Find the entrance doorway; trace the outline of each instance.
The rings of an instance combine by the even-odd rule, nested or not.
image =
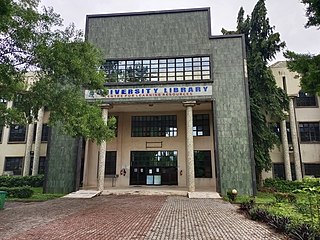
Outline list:
[[[130,185],[178,185],[177,174],[177,151],[132,151],[131,154],[130,179]]]

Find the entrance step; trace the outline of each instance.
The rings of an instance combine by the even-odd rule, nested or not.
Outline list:
[[[193,198],[197,199],[201,198],[208,199],[217,199],[219,198],[220,200],[221,196],[218,194],[220,193],[214,192],[188,192],[188,198]]]
[[[143,188],[139,188],[119,189],[112,189],[104,190],[102,193],[102,195],[127,195],[125,194],[132,195],[146,195],[171,196],[187,196],[187,191],[182,190],[168,189],[149,189],[145,188],[141,187]]]
[[[70,193],[67,195],[62,198],[80,198],[87,199],[92,198],[101,194],[101,191],[89,190],[81,190],[74,192]]]

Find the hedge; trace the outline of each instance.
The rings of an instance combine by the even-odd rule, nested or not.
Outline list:
[[[286,193],[294,191],[294,190],[306,188],[319,187],[320,185],[320,179],[318,178],[305,178],[301,181],[291,181],[279,179],[273,179],[269,178],[264,180],[264,188],[267,188],[272,189],[276,192],[281,192]]]
[[[33,187],[42,187],[43,185],[44,179],[44,175],[39,175],[35,176],[0,176],[0,187],[5,187],[9,188],[18,187],[28,186]]]
[[[13,188],[5,187],[0,187],[0,191],[4,191],[7,192],[7,197],[12,198],[30,198],[33,194],[34,193],[32,189],[28,186],[24,186],[22,187],[11,187]]]

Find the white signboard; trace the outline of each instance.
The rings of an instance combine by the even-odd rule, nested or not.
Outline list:
[[[178,97],[201,96],[205,96],[212,97],[212,85],[208,85],[180,86],[169,86],[163,87],[165,86],[147,87],[126,87],[112,88],[108,89],[106,93],[102,93],[98,91],[88,90],[85,91],[85,99],[90,100],[90,99],[94,100],[105,99],[140,98],[159,98]]]

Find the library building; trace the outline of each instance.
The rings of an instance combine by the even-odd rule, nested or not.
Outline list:
[[[110,142],[99,144],[87,140],[83,152],[82,182],[84,187],[97,187],[101,189],[136,186],[178,186],[191,192],[206,188],[212,191],[223,192],[231,188],[237,188],[241,193],[252,194],[254,186],[254,167],[253,163],[245,53],[243,35],[211,36],[210,13],[208,8],[196,9],[100,15],[88,15],[86,21],[86,40],[101,50],[106,60],[103,66],[107,77],[106,81],[107,93],[102,95],[95,91],[85,91],[85,98],[90,102],[101,101],[104,120],[113,115],[117,120],[116,137]]]

